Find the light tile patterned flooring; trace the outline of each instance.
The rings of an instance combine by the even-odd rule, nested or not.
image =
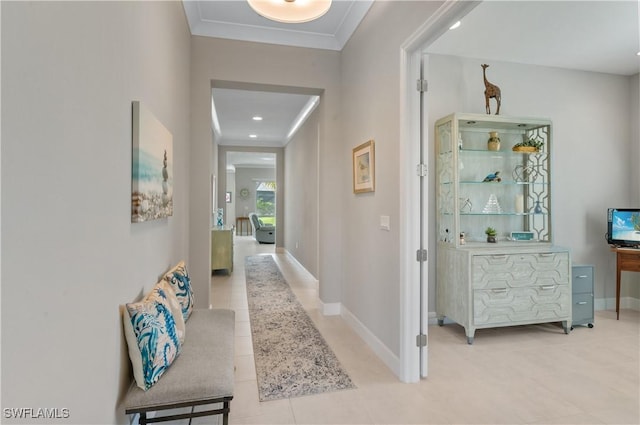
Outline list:
[[[477,330],[474,345],[467,345],[463,328],[455,324],[429,327],[429,377],[416,384],[402,384],[339,316],[322,317],[317,307],[317,283],[307,272],[282,254],[274,254],[273,245],[259,245],[250,237],[236,237],[234,272],[229,276],[216,273],[212,278],[212,306],[236,310],[236,372],[235,395],[231,405],[230,424],[640,424],[640,312],[623,310],[619,321],[615,321],[615,311],[597,312],[594,329],[580,326],[566,336],[557,325],[545,325]],[[244,277],[244,256],[271,252],[297,296],[356,384],[358,389],[261,403],[258,399]],[[200,418],[196,423],[211,423],[211,418]]]

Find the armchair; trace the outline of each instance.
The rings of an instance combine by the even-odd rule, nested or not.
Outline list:
[[[267,243],[271,244],[275,243],[275,233],[276,229],[275,226],[268,225],[264,225],[255,213],[250,213],[249,217],[253,231],[253,234],[256,240],[260,243]]]

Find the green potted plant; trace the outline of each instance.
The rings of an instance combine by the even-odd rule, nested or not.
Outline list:
[[[496,237],[497,233],[496,229],[495,229],[491,227],[487,227],[486,231],[485,229],[485,233],[487,236],[487,242],[490,243],[496,243]]]
[[[544,142],[531,139],[527,139],[520,142],[513,146],[512,150],[518,152],[538,152],[543,148]]]

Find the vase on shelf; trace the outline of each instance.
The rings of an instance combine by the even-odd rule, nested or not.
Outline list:
[[[502,213],[502,209],[495,194],[490,194],[489,198],[482,212],[486,214],[498,214]]]
[[[490,132],[489,133],[489,137],[490,136],[487,143],[488,150],[493,151],[499,151],[500,149],[500,139],[497,131],[492,131]]]
[[[223,210],[222,208],[218,208],[217,211],[217,217],[216,222],[217,226],[223,226],[224,222],[223,217]]]
[[[515,207],[514,209],[516,213],[521,214],[524,212],[524,196],[520,194],[515,196]]]
[[[540,201],[536,201],[536,204],[534,208],[534,213],[539,214],[541,214],[543,212],[542,208],[540,204]]]

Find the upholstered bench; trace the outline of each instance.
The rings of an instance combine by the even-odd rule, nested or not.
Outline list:
[[[179,355],[154,385],[145,391],[138,387],[134,381],[125,396],[123,402],[126,414],[140,414],[139,424],[143,424],[222,414],[224,425],[228,425],[228,418],[234,387],[234,346],[235,314],[233,310],[217,309],[194,309],[186,323],[186,337]],[[157,412],[191,406],[191,412],[161,416],[147,417],[148,412]],[[207,406],[207,410],[197,410],[196,407],[212,404],[217,406]]]

